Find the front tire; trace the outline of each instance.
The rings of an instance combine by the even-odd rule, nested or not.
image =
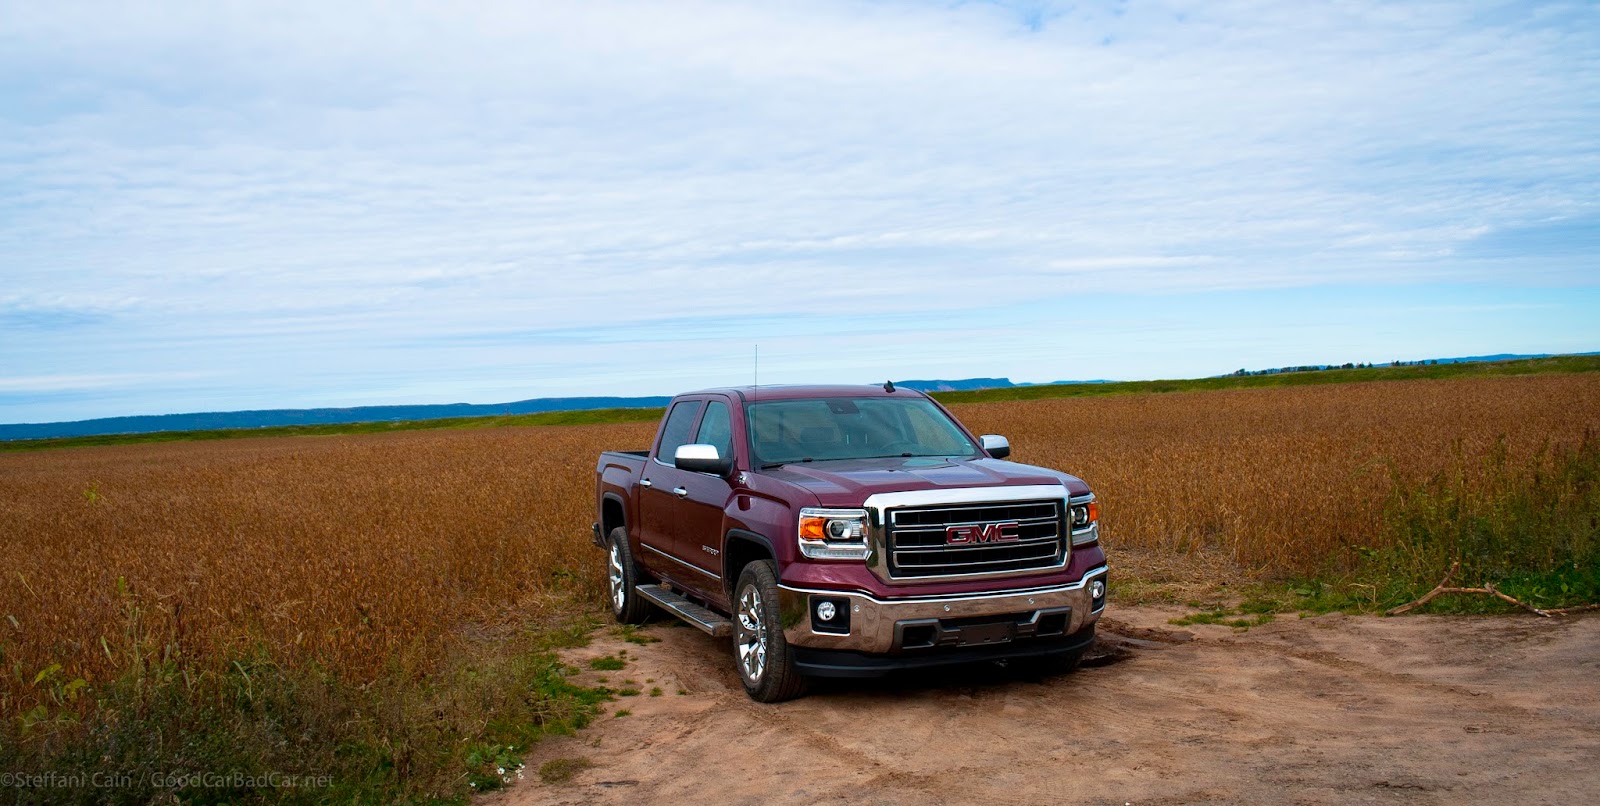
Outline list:
[[[776,574],[773,562],[760,560],[744,566],[735,589],[733,626],[735,665],[747,694],[757,702],[774,703],[800,697],[806,691],[806,680],[796,670],[793,648],[787,644],[780,617]]]
[[[638,575],[629,547],[625,528],[617,527],[611,531],[608,541],[607,580],[608,599],[614,618],[621,624],[640,624],[645,622],[650,615],[651,605],[635,591]]]

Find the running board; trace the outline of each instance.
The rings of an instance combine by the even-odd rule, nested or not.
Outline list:
[[[732,629],[731,621],[724,617],[683,597],[662,585],[640,585],[635,587],[635,592],[639,595],[693,626],[715,637],[721,638],[731,635]]]

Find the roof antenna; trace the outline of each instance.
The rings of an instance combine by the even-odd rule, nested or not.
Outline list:
[[[889,393],[893,393],[895,390],[895,388],[892,381],[886,381],[883,387],[885,392]]]
[[[758,395],[759,385],[759,345],[757,342],[754,346],[753,380],[752,391],[752,400]]]

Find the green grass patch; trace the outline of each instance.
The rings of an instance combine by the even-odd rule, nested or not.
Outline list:
[[[617,671],[625,668],[626,662],[621,658],[611,655],[607,655],[591,659],[588,664],[591,669],[601,671]]]
[[[1375,581],[1357,582],[1349,578],[1320,579],[1295,583],[1288,591],[1315,591],[1285,604],[1284,609],[1309,613],[1346,612],[1381,612],[1416,600],[1433,589],[1444,577],[1427,582],[1398,575],[1385,578],[1386,568],[1365,568],[1359,578]],[[1477,578],[1467,578],[1459,570],[1450,585],[1459,587],[1479,587],[1488,581],[1496,589],[1534,607],[1552,609],[1600,603],[1600,568],[1592,560],[1555,569],[1533,570],[1513,570]],[[1491,595],[1475,594],[1444,594],[1413,612],[1443,614],[1496,614],[1525,612]]]
[[[1181,626],[1204,624],[1227,626],[1237,629],[1246,629],[1272,622],[1275,618],[1274,612],[1246,612],[1241,609],[1221,608],[1169,620],[1170,624]]]
[[[624,641],[638,645],[647,645],[660,642],[660,638],[640,632],[636,625],[622,624],[614,628],[614,632]]]
[[[465,645],[444,658],[408,663],[398,658],[384,675],[357,684],[315,664],[289,664],[261,649],[212,664],[192,660],[176,645],[157,646],[135,632],[107,647],[127,663],[117,677],[100,683],[65,679],[57,666],[35,672],[10,664],[0,672],[17,676],[46,695],[23,718],[0,722],[0,770],[54,776],[55,785],[7,788],[8,803],[465,803],[472,794],[501,787],[517,778],[526,748],[546,736],[571,734],[597,717],[609,693],[570,682],[574,670],[560,662],[554,649],[572,643],[570,630],[556,629],[490,645]]]

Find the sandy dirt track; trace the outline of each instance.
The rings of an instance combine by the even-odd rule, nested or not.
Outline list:
[[[646,630],[662,641],[641,647],[607,634],[566,657],[584,669],[592,657],[626,651],[629,665],[621,672],[584,672],[582,681],[637,682],[645,695],[622,698],[580,736],[543,741],[529,755],[525,782],[479,802],[487,804],[604,803],[1184,803],[1211,802],[1333,803],[1600,802],[1600,614],[1546,620],[1533,617],[1286,617],[1240,634],[1223,627],[1170,628],[1176,610],[1114,607],[1102,628],[1104,664],[1065,677],[1032,679],[992,666],[867,682],[823,684],[805,699],[774,706],[748,701],[732,669],[727,643],[663,622]],[[543,784],[536,773],[543,761],[577,757],[594,763],[563,784]]]

